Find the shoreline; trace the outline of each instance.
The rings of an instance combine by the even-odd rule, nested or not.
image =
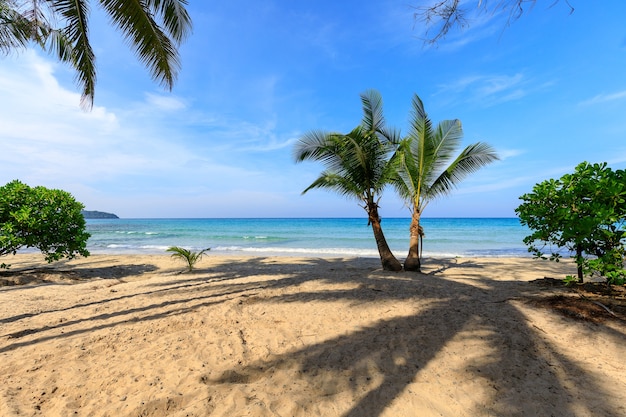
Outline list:
[[[21,255],[2,261],[14,264],[9,274],[40,279],[23,285],[0,287],[0,415],[65,416],[309,416],[352,417],[537,415],[608,416],[624,414],[626,401],[626,368],[621,360],[626,354],[626,331],[622,322],[594,323],[570,319],[534,303],[561,291],[532,283],[546,277],[559,278],[572,270],[574,265],[522,258],[481,258],[425,259],[424,274],[383,272],[378,259],[215,256],[208,253],[191,273],[181,273],[185,264],[166,255],[99,255],[47,265],[38,255]]]
[[[211,247],[211,251],[220,255],[314,257],[378,257],[377,247],[367,220],[362,218],[342,218],[338,219],[222,219],[126,220],[122,219],[92,222],[87,229],[92,234],[88,243],[88,250],[102,254],[164,253],[169,246],[179,246],[195,251]],[[424,241],[423,253],[425,257],[476,256],[509,256],[528,255],[527,247],[521,242],[526,232],[517,219],[475,219],[431,219],[425,223],[427,237]],[[385,221],[384,231],[389,247],[398,258],[405,257],[408,250],[410,219],[396,219]]]

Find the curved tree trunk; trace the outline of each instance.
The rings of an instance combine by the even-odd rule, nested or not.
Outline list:
[[[420,248],[420,240],[421,236],[420,229],[420,217],[421,213],[415,209],[413,211],[410,227],[410,234],[409,251],[404,264],[404,269],[407,271],[412,271],[421,272],[421,258],[419,250]]]
[[[388,246],[381,225],[381,220],[378,214],[378,208],[376,203],[372,202],[368,202],[368,208],[369,222],[371,225],[381,261],[383,269],[389,271],[402,271],[402,265],[395,257]]]

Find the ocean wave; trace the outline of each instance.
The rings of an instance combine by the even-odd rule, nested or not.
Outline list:
[[[141,249],[152,250],[166,251],[171,246],[155,245],[142,245],[138,247]],[[194,248],[189,249],[192,250],[194,250]]]
[[[147,232],[139,231],[114,231],[113,233],[117,234],[132,235],[148,235],[152,236],[161,234],[159,232],[155,232],[145,231]]]
[[[319,248],[264,246],[218,245],[210,247],[210,253],[220,254],[237,253],[262,254],[270,256],[305,256],[328,257],[379,257],[377,249],[342,247]],[[496,258],[501,257],[527,257],[532,255],[522,248],[512,248],[508,249],[500,249],[444,251],[423,251],[423,258],[484,257]],[[155,244],[144,244],[140,245],[112,243],[100,246],[92,246],[87,249],[95,253],[134,253],[157,254],[165,253],[168,248],[175,245]],[[403,259],[406,249],[391,250],[399,259]],[[207,248],[207,246],[202,247],[183,245],[182,246],[192,251],[199,251]]]
[[[217,252],[242,252],[262,254],[269,254],[276,255],[280,254],[287,255],[287,254],[302,255],[331,256],[347,256],[370,257],[377,257],[378,255],[377,250],[350,248],[308,248],[286,247],[256,247],[234,246],[217,246],[211,250]]]

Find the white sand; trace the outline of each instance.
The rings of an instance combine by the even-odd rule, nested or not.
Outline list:
[[[207,255],[192,273],[179,274],[184,264],[165,256],[96,256],[47,266],[36,254],[2,259],[13,264],[14,277],[31,284],[0,287],[0,416],[386,416],[626,416],[626,329],[622,321],[608,321],[598,324],[570,319],[527,301],[531,297],[544,297],[559,291],[527,282],[542,277],[560,278],[574,270],[569,262],[557,264],[529,259],[481,259],[427,260],[424,274],[383,272],[377,259],[226,258]]]

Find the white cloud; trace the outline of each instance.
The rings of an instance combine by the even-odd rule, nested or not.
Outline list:
[[[158,109],[166,111],[175,111],[182,110],[187,108],[187,104],[181,99],[176,97],[159,95],[151,93],[146,93],[146,100],[149,106]]]
[[[527,152],[526,151],[517,149],[499,149],[498,148],[497,153],[500,158],[500,160],[504,160],[522,155]]]
[[[89,133],[110,131],[117,127],[117,120],[114,114],[99,106],[95,106],[91,112],[80,111],[80,95],[61,87],[54,76],[56,67],[39,57],[32,51],[27,51],[16,58],[4,58],[4,65],[0,67],[0,94],[4,98],[0,102],[0,117],[2,121],[1,132],[4,139],[14,141],[29,139],[39,142],[41,146],[65,145],[85,143],[90,137],[84,135],[87,125]]]
[[[579,105],[583,106],[600,104],[619,100],[626,99],[626,90],[622,90],[624,91],[619,91],[614,93],[606,94],[601,94],[597,95],[592,98],[579,103]]]
[[[466,76],[455,81],[439,86],[439,91],[435,95],[452,97],[452,95],[465,97],[462,101],[477,103],[484,107],[488,107],[505,102],[518,100],[524,97],[528,94],[527,88],[529,81],[523,73],[517,73],[512,75],[503,75],[499,74],[489,75],[474,75]]]
[[[276,133],[276,122],[274,118],[258,124],[192,108],[179,98],[145,92],[146,101],[116,104],[115,112],[104,106],[95,106],[89,113],[79,109],[80,95],[60,84],[55,76],[56,66],[30,50],[15,59],[6,59],[0,69],[0,138],[2,145],[0,156],[0,185],[17,178],[29,184],[65,189],[91,208],[140,214],[144,208],[144,216],[159,216],[159,212],[182,215],[194,209],[176,201],[184,201],[209,207],[217,195],[230,195],[245,202],[247,193],[258,192],[265,196],[263,189],[276,182],[278,166],[271,166],[268,171],[249,161],[246,152],[278,152],[293,143],[294,133],[284,136]],[[167,202],[172,206],[152,205],[158,202]],[[272,90],[271,81],[266,87]]]

